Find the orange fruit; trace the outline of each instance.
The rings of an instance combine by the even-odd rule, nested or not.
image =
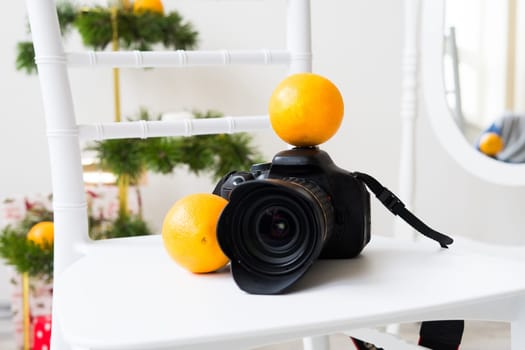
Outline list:
[[[131,6],[130,0],[120,0],[120,5],[124,10],[128,10],[132,7]]]
[[[490,156],[494,156],[500,152],[504,147],[504,142],[502,138],[497,134],[493,132],[489,132],[485,134],[480,138],[479,147],[480,151]]]
[[[146,11],[155,12],[162,14],[164,13],[163,3],[159,0],[135,0],[133,4],[133,12],[135,13],[148,12]]]
[[[337,87],[329,80],[319,75],[311,73],[299,73],[287,77],[278,85],[271,95],[269,103],[269,114],[272,128],[281,139],[292,145],[301,147],[316,146],[330,139],[338,130],[342,121],[344,113],[344,104],[342,96]]]
[[[52,244],[54,240],[54,223],[49,221],[44,221],[38,223],[31,227],[27,235],[27,239],[42,247],[48,244]]]
[[[188,270],[195,273],[205,273],[215,271],[224,266],[228,263],[228,259],[221,250],[216,237],[216,229],[219,216],[227,203],[225,199],[217,195],[206,193],[198,193],[186,196],[176,202],[170,209],[165,216],[162,227],[162,235],[164,246],[171,258]]]

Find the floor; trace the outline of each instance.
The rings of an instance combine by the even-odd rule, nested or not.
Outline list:
[[[477,322],[469,321],[466,324],[461,350],[510,350],[510,329],[509,324],[493,322]],[[17,350],[12,335],[12,325],[8,320],[0,319],[0,350]],[[330,337],[330,342],[332,350],[354,350],[352,343],[345,335],[337,334]],[[418,338],[418,324],[405,324],[400,326],[400,336],[408,342],[415,344]],[[302,350],[302,342],[297,341],[260,348],[256,350]]]

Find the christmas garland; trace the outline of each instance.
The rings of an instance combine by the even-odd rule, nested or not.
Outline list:
[[[157,173],[166,174],[172,173],[178,165],[186,165],[191,172],[198,175],[204,172],[211,172],[212,178],[217,179],[234,170],[245,170],[255,163],[261,162],[262,156],[251,144],[253,140],[249,134],[243,133],[231,134],[202,135],[187,137],[174,137],[139,139],[127,139],[107,140],[98,142],[90,148],[96,152],[102,168],[119,176],[128,175],[132,183],[136,183],[142,177],[143,173],[147,170]],[[195,118],[205,118],[222,117],[221,113],[210,111],[205,113],[193,112]],[[159,117],[153,118],[146,110],[142,110],[136,120],[158,120]]]
[[[166,48],[185,50],[194,48],[197,42],[198,34],[191,23],[185,21],[179,13],[175,11],[165,14],[153,11],[134,11],[130,8],[122,7],[115,9],[99,6],[90,8],[84,7],[75,7],[67,2],[57,4],[57,11],[62,35],[65,36],[74,28],[78,31],[85,45],[95,50],[104,50],[113,40],[114,29],[112,25],[112,16],[115,16],[119,47],[131,50],[150,50],[156,45],[162,45]],[[33,43],[29,41],[17,43],[16,69],[32,73],[36,73],[36,66],[34,60],[35,55]]]
[[[5,227],[0,233],[0,256],[5,259],[6,263],[15,267],[19,273],[27,273],[31,276],[38,276],[50,281],[53,271],[53,246],[50,242],[40,245],[32,241],[27,239],[27,234],[31,227],[42,221],[53,221],[53,213],[39,205],[27,210],[27,213],[22,221],[14,227],[10,226]]]
[[[53,272],[53,242],[45,242],[42,244],[38,244],[28,239],[27,234],[31,228],[36,224],[43,221],[53,221],[53,212],[42,207],[36,206],[29,209],[21,222],[14,226],[8,226],[0,231],[0,256],[5,260],[7,264],[13,266],[19,274],[26,273],[31,277],[36,277],[48,281],[52,280]],[[89,234],[92,239],[103,239],[143,235],[147,235],[153,233],[148,224],[137,215],[121,215],[116,220],[112,221],[108,219],[99,219],[89,215]]]
[[[27,239],[25,234],[21,234],[22,231],[18,228],[7,227],[2,230],[0,237],[0,256],[5,259],[6,264],[14,266],[18,273],[27,273],[32,277],[39,277],[49,281],[52,278],[53,268],[53,246],[50,242],[43,246],[37,244]]]

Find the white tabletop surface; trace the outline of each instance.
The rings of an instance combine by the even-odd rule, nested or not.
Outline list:
[[[466,252],[460,248],[441,249],[435,242],[428,240],[415,243],[375,236],[359,258],[348,260],[320,260],[287,294],[271,296],[249,295],[237,288],[228,270],[206,275],[195,275],[180,268],[166,255],[159,236],[141,239],[139,244],[117,252],[109,250],[82,259],[72,266],[57,283],[56,306],[62,316],[61,323],[66,338],[82,345],[132,349],[132,344],[153,344],[157,346],[211,342],[219,344],[229,338],[245,339],[248,343],[264,343],[261,339],[270,336],[283,339],[310,333],[319,334],[389,322],[402,315],[405,320],[421,315],[422,311],[451,308],[466,303],[479,303],[496,298],[523,295],[525,291],[524,263]]]

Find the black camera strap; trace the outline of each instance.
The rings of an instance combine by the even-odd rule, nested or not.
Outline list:
[[[383,205],[389,209],[393,214],[398,215],[416,230],[425,236],[438,242],[442,248],[446,248],[453,243],[453,239],[450,237],[434,230],[428,226],[408,210],[398,197],[374,178],[368,174],[357,172],[353,172],[352,175],[365,184],[375,195]]]

